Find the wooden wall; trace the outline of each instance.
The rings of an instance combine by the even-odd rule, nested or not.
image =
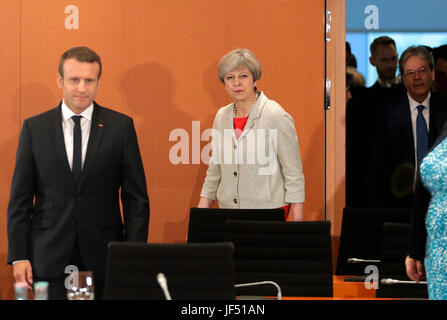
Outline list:
[[[339,247],[343,208],[345,207],[345,152],[346,132],[345,128],[346,122],[346,100],[345,83],[346,79],[345,52],[345,1],[335,0],[327,0],[327,8],[331,13],[332,18],[331,25],[331,29],[328,35],[331,41],[327,42],[326,55],[326,77],[332,81],[331,96],[331,109],[326,112],[326,164],[326,219],[331,221],[332,240],[334,269],[335,270]]]
[[[173,129],[184,129],[188,132],[190,146],[206,147],[208,141],[199,141],[200,133],[211,127],[215,114],[219,107],[231,102],[217,78],[217,62],[226,52],[238,47],[248,48],[256,54],[263,67],[263,75],[258,86],[269,97],[279,102],[294,118],[298,133],[306,185],[305,220],[324,220],[325,130],[323,102],[324,57],[324,0],[272,0],[268,1],[234,0],[70,0],[22,0],[6,1],[0,0],[0,111],[3,132],[0,139],[0,293],[2,298],[12,298],[12,269],[7,265],[6,211],[19,131],[24,119],[56,106],[62,97],[56,85],[57,62],[63,52],[72,46],[85,45],[95,50],[103,59],[103,74],[96,102],[129,115],[134,119],[146,172],[151,208],[148,242],[184,242],[187,234],[189,208],[197,203],[206,168],[204,162],[194,163],[200,149],[190,149],[189,163],[174,165],[169,158],[169,151],[177,142],[168,140]]]

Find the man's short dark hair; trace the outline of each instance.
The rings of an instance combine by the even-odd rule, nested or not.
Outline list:
[[[63,66],[66,59],[75,58],[78,62],[98,63],[99,67],[98,79],[100,78],[102,71],[102,65],[100,57],[91,49],[87,47],[83,46],[78,46],[80,47],[75,47],[70,49],[63,53],[61,57],[59,62],[58,69],[59,74],[63,79]]]
[[[432,50],[432,54],[434,59],[435,64],[436,62],[439,58],[440,58],[447,61],[447,44],[445,45],[444,45],[437,47]]]
[[[388,46],[393,45],[395,49],[396,47],[395,41],[391,38],[387,36],[382,36],[377,38],[371,43],[370,48],[370,52],[372,57],[375,57],[379,45]]]

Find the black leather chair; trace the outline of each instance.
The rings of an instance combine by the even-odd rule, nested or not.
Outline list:
[[[104,295],[104,299],[136,300],[140,299],[161,300],[167,299],[157,280],[157,274],[163,273],[167,281],[167,286],[172,300],[222,300],[235,299],[235,279],[233,253],[233,245],[229,243],[195,244],[159,244],[111,242],[108,249]]]
[[[342,225],[341,228],[339,250],[337,260],[336,275],[365,275],[365,266],[370,265],[379,266],[380,262],[371,262],[374,261],[380,261],[380,256],[382,241],[383,225],[385,222],[410,223],[412,209],[363,208],[350,208],[346,207],[343,211]],[[347,260],[353,258],[367,260],[363,263],[349,263]]]
[[[190,212],[187,243],[196,243],[200,242],[204,243],[215,242],[224,242],[225,222],[230,219],[235,220],[284,221],[285,217],[284,211],[281,209],[227,209],[205,208],[191,208]]]
[[[278,283],[284,296],[333,296],[333,281],[330,226],[330,221],[281,222],[267,221],[246,221],[228,220],[226,224],[225,241],[229,241],[234,244],[236,284],[257,282],[269,280]],[[237,296],[251,295],[272,296],[277,295],[277,289],[269,284],[261,286],[237,288]]]
[[[383,298],[428,298],[427,285],[419,283],[397,283],[394,281],[386,281],[390,284],[382,283],[382,280],[388,279],[407,282],[411,280],[407,276],[405,266],[405,260],[407,253],[410,224],[406,223],[384,223],[383,228],[383,237],[379,269],[379,275],[380,281],[378,290],[376,292],[376,297]]]

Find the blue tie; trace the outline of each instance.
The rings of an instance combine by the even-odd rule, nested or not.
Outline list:
[[[73,155],[72,172],[74,176],[76,183],[81,173],[82,161],[82,133],[80,123],[82,116],[72,116],[72,118],[75,124],[74,128],[73,137]]]
[[[417,165],[419,166],[423,158],[428,150],[428,131],[425,119],[424,118],[422,112],[425,107],[422,105],[418,105],[417,108],[418,109],[418,113],[416,121],[417,143]]]

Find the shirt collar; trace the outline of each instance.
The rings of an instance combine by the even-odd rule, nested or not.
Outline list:
[[[431,95],[431,93],[430,91],[426,98],[422,103],[420,103],[416,101],[407,93],[407,94],[409,101],[411,110],[413,110],[417,108],[417,106],[422,105],[426,108],[429,109],[429,103]]]
[[[380,86],[385,88],[389,88],[394,84],[398,84],[400,83],[400,79],[397,77],[396,77],[390,82],[384,82],[382,79],[378,78],[377,80]]]
[[[65,121],[69,120],[72,116],[77,115],[66,105],[64,100],[63,99],[61,109],[62,113],[62,117],[64,121]],[[95,104],[91,103],[90,106],[85,109],[80,115],[90,121],[91,121],[94,105]]]

